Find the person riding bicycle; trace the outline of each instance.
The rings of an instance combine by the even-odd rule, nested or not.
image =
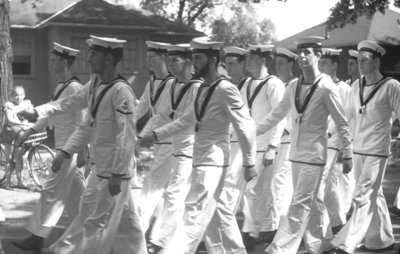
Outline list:
[[[1,136],[1,142],[4,144],[6,161],[6,165],[5,169],[6,173],[6,178],[4,186],[7,190],[12,187],[11,182],[11,176],[15,168],[16,171],[17,179],[17,185],[14,187],[26,188],[23,184],[21,174],[23,167],[23,148],[14,146],[14,141],[28,129],[33,125],[29,121],[23,117],[21,113],[28,107],[32,107],[31,101],[25,100],[25,89],[21,86],[15,86],[13,90],[12,101],[4,103],[4,118]]]

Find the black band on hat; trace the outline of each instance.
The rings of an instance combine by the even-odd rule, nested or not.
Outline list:
[[[147,50],[149,52],[154,52],[160,54],[164,54],[168,53],[168,50],[167,49],[157,48],[148,47]]]
[[[295,62],[293,61],[295,61],[295,57],[289,57],[288,55],[280,53],[276,53],[275,56],[276,57],[282,57],[288,60],[289,61]]]
[[[355,56],[351,56],[350,54],[349,59],[353,59],[357,61],[357,57]]]
[[[273,51],[260,51],[262,50],[258,48],[255,50],[250,50],[249,53],[251,54],[258,55],[263,57],[267,57],[271,56],[272,52]]]
[[[192,49],[191,53],[193,54],[197,53],[201,53],[214,55],[218,55],[220,54],[220,50],[212,49],[213,48],[204,49],[200,49],[194,48],[196,49]]]
[[[89,48],[92,50],[100,51],[101,52],[106,53],[110,53],[114,50],[110,47],[106,47],[98,45],[96,45],[92,44]]]
[[[168,54],[169,56],[174,55],[183,56],[185,57],[190,56],[191,52],[188,50],[183,51],[177,50],[170,50],[172,51],[168,51]]]
[[[238,58],[239,61],[243,61],[246,57],[246,55],[235,53],[227,53],[226,55],[225,53],[225,58],[228,57],[234,57]]]
[[[297,49],[306,48],[322,48],[322,46],[320,44],[316,43],[302,43],[298,45],[297,44]]]
[[[375,55],[380,58],[382,57],[381,53],[377,51],[370,48],[364,47],[358,50],[360,51],[364,51],[369,52]]]
[[[68,60],[72,60],[75,59],[75,56],[68,55],[70,54],[66,51],[60,52],[56,50],[53,50],[52,53],[53,54],[61,57]]]

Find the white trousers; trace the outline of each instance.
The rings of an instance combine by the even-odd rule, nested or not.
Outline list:
[[[57,254],[67,254],[71,253],[82,254],[107,254],[111,253],[116,254],[146,254],[147,252],[143,231],[141,230],[139,218],[134,205],[130,190],[130,185],[128,180],[123,180],[121,186],[121,192],[116,197],[112,197],[109,193],[108,186],[108,179],[103,179],[92,174],[82,200],[82,205],[80,211],[82,211],[60,239],[49,248]]]
[[[78,215],[80,198],[85,188],[84,178],[81,172],[77,170],[76,161],[76,155],[70,159],[66,160],[62,163],[60,171],[57,173],[50,172],[49,180],[44,184],[40,198],[27,225],[27,230],[37,236],[44,238],[48,237],[52,229],[58,222],[65,208],[71,221]]]
[[[181,156],[173,157],[172,170],[172,174],[164,193],[163,198],[164,200],[160,215],[156,218],[155,223],[152,229],[150,238],[152,243],[153,243],[164,248],[168,245],[169,240],[174,233],[178,225],[178,222],[182,220],[184,207],[184,202],[190,187],[191,175],[193,166],[192,165],[192,158]]]
[[[394,206],[399,209],[400,209],[400,187],[399,189],[396,196],[394,203]]]
[[[154,160],[147,175],[145,177],[143,182],[143,186],[139,201],[139,211],[142,228],[145,232],[147,231],[153,216],[157,217],[158,215],[156,211],[160,210],[156,208],[161,205],[162,197],[163,192],[167,185],[170,178],[172,166],[172,144],[165,144],[159,145],[155,144],[153,150]]]
[[[370,249],[378,249],[387,247],[394,243],[394,239],[391,222],[382,188],[382,183],[386,168],[387,158],[354,154],[354,171],[357,183],[355,188],[353,201],[354,205],[354,209],[350,219],[332,241],[332,245],[352,254],[360,242],[364,239],[366,247]]]
[[[290,150],[290,143],[282,143],[278,148],[271,178],[271,185],[264,185],[263,198],[257,207],[256,214],[256,220],[255,225],[258,225],[257,232],[273,231],[277,229],[281,220],[287,213],[293,194],[293,185],[291,163],[288,159]]]
[[[292,171],[294,190],[292,201],[289,208],[287,216],[283,218],[273,241],[266,250],[270,254],[296,254],[302,238],[303,238],[308,252],[313,254],[317,253],[321,253],[325,243],[324,240],[329,241],[332,237],[332,233],[330,228],[329,219],[323,199],[322,194],[319,190],[324,166],[314,165],[299,163],[292,163]]]
[[[257,227],[255,223],[256,223],[256,215],[257,207],[260,201],[264,199],[266,194],[263,192],[264,188],[270,188],[273,171],[273,164],[266,167],[263,164],[264,152],[257,152],[256,157],[255,168],[257,173],[257,177],[255,177],[247,183],[243,199],[243,207],[244,219],[242,228],[242,232],[256,232]]]
[[[197,247],[204,235],[208,253],[246,253],[235,217],[225,199],[220,197],[226,197],[226,195],[220,195],[224,192],[223,187],[224,178],[226,173],[226,168],[214,166],[193,167],[192,178],[192,183],[187,197],[185,201],[185,208],[183,218],[183,222],[178,228],[169,245],[164,253],[175,253],[184,254],[195,253]]]
[[[239,209],[240,205],[242,201],[246,185],[246,182],[244,178],[243,165],[243,158],[239,142],[232,142],[231,144],[230,161],[230,165],[227,171],[224,183],[225,194],[223,194],[227,196],[225,198],[230,208],[233,212],[235,215]]]

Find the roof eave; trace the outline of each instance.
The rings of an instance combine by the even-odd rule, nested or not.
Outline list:
[[[118,29],[137,30],[145,30],[150,31],[148,30],[156,31],[160,29],[159,27],[151,26],[134,26],[105,24],[96,24],[76,23],[72,23],[52,22],[48,22],[40,27],[40,28],[44,28],[50,26],[72,27],[97,28],[111,28]]]
[[[153,34],[160,35],[169,35],[186,36],[200,36],[204,35],[204,33],[198,32],[191,32],[187,33],[181,32],[163,31],[156,31],[158,32],[154,32]]]

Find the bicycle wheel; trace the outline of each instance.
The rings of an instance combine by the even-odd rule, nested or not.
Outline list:
[[[6,161],[4,148],[2,144],[0,144],[0,184],[3,183],[6,178],[5,170],[6,165]]]
[[[31,148],[28,155],[28,163],[29,171],[35,183],[40,187],[45,183],[50,175],[52,163],[54,158],[54,154],[52,150],[47,146],[43,144],[39,144]]]

